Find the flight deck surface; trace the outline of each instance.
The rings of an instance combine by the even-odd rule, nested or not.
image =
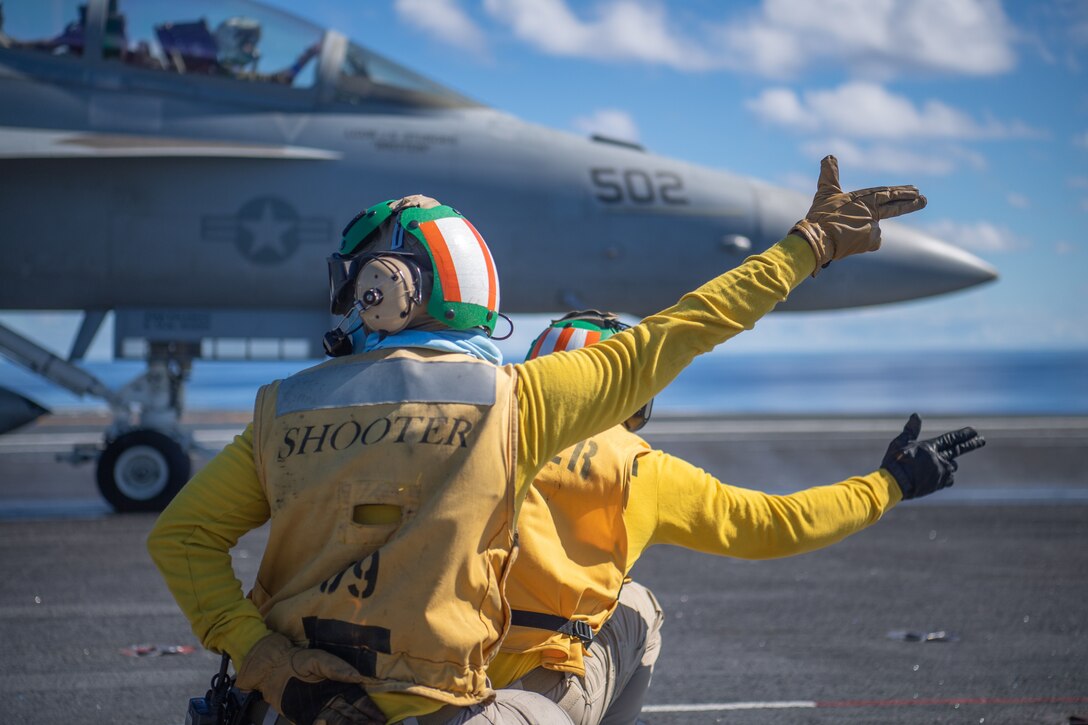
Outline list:
[[[875,526],[823,551],[775,561],[747,562],[659,546],[649,550],[635,567],[635,577],[654,590],[666,611],[663,648],[642,718],[651,723],[1063,723],[1088,713],[1088,480],[1082,468],[1088,435],[1088,418],[973,418],[969,420],[925,419],[923,436],[971,423],[988,437],[987,448],[964,458],[954,488],[894,508]],[[0,631],[6,644],[0,670],[5,722],[182,723],[187,699],[204,693],[219,659],[199,647],[143,547],[155,515],[112,515],[95,490],[93,467],[54,462],[55,453],[100,437],[101,418],[54,416],[0,440]],[[657,418],[645,432],[652,445],[685,458],[731,484],[783,493],[871,471],[903,421],[881,418],[782,418]],[[187,419],[200,443],[213,452],[244,426],[246,414],[206,413]],[[246,587],[254,577],[268,530],[262,527],[243,538],[234,553],[236,571]]]

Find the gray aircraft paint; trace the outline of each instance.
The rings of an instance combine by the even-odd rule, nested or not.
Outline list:
[[[648,153],[629,144],[580,137],[530,124],[460,96],[369,52],[340,35],[249,0],[121,1],[11,0],[0,5],[0,240],[0,309],[85,311],[69,358],[79,360],[109,310],[113,310],[115,355],[148,360],[147,372],[115,391],[81,369],[0,324],[0,351],[74,393],[105,398],[114,414],[101,449],[74,448],[72,462],[98,459],[97,480],[104,497],[127,510],[162,504],[188,478],[192,437],[179,424],[190,362],[196,357],[318,357],[321,333],[330,328],[325,257],[338,247],[339,228],[360,210],[383,200],[421,192],[453,205],[471,220],[489,243],[501,280],[504,312],[554,311],[590,306],[642,315],[664,308],[686,292],[778,241],[805,212],[811,197],[743,177]],[[997,273],[981,260],[909,227],[886,221],[882,251],[838,262],[796,290],[780,309],[813,310],[880,304],[954,291],[993,279]],[[218,31],[237,16],[266,20],[265,30],[299,44],[288,81],[223,40]],[[0,391],[0,433],[40,413],[12,391]],[[31,19],[65,25],[26,38]],[[144,31],[157,37],[159,55],[139,42]],[[313,80],[295,88],[298,70],[309,67]]]
[[[310,88],[151,71],[96,57],[90,43],[83,59],[59,58],[23,50],[0,49],[0,214],[5,220],[3,240],[11,264],[0,289],[0,309],[217,308],[322,310],[327,297],[323,258],[336,246],[339,227],[365,205],[410,193],[425,193],[452,204],[472,220],[490,244],[502,279],[505,311],[557,310],[578,302],[642,315],[662,308],[693,287],[779,240],[806,209],[809,197],[746,178],[522,122],[507,114],[468,102],[392,93],[348,105],[332,98],[346,41],[334,31],[324,35],[316,87]],[[876,304],[937,294],[991,279],[994,271],[978,259],[915,230],[885,221],[883,252],[834,265],[798,291],[784,309],[821,309]],[[103,14],[104,0],[91,0],[91,16]],[[750,250],[728,243],[739,236],[751,240]]]

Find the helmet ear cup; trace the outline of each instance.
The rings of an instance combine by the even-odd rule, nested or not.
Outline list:
[[[367,330],[384,334],[394,334],[408,327],[425,309],[420,270],[413,262],[403,257],[383,255],[370,260],[360,269],[355,282],[355,299],[362,303],[363,309],[359,316]]]

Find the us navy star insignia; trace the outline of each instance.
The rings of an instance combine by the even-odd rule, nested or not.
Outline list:
[[[233,243],[243,257],[257,264],[266,265],[280,264],[291,258],[302,244],[332,244],[332,225],[327,217],[302,217],[294,207],[282,198],[271,196],[260,196],[245,202],[234,215],[205,215],[201,220],[201,238],[206,241]]]

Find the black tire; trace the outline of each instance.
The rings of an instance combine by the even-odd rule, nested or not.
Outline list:
[[[187,481],[191,470],[190,458],[177,441],[167,435],[153,429],[138,429],[123,434],[108,444],[98,462],[97,481],[101,495],[119,512],[135,512],[162,511]]]

